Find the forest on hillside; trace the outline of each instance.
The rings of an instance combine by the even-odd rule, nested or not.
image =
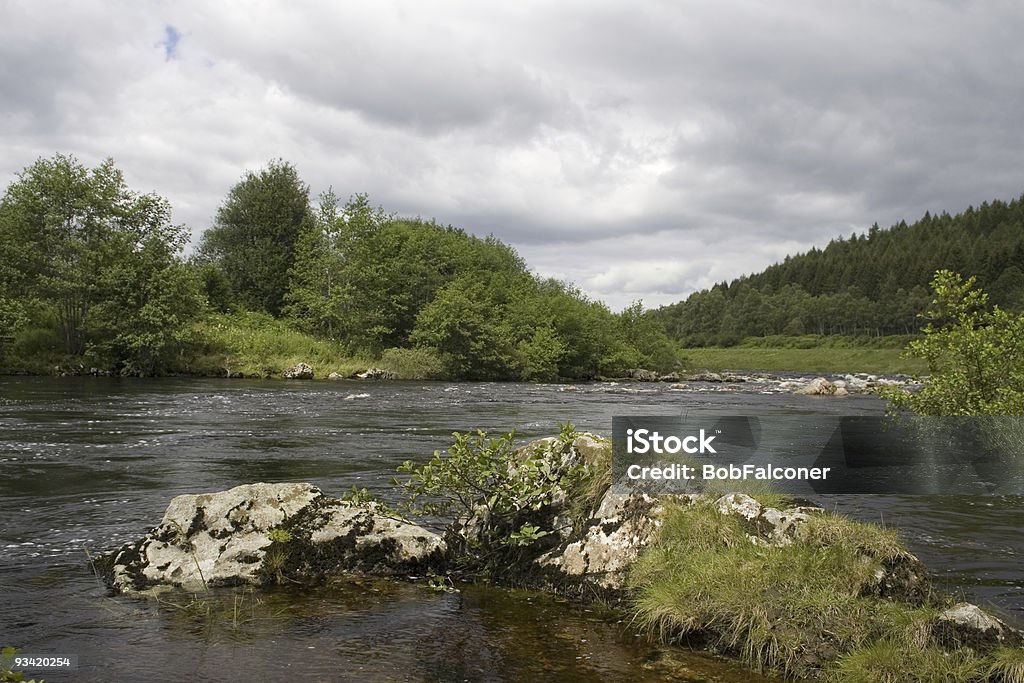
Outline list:
[[[731,346],[746,338],[776,335],[840,335],[863,336],[907,335],[918,333],[924,323],[918,315],[932,301],[928,285],[937,269],[947,269],[975,278],[978,285],[989,293],[992,303],[1012,311],[1024,310],[1024,197],[1008,202],[990,201],[956,215],[927,213],[912,225],[902,221],[886,230],[874,225],[864,233],[834,239],[825,248],[790,257],[761,271],[693,294],[685,300],[653,311],[650,315],[664,326],[669,336],[687,346]]]
[[[0,199],[0,369],[45,372],[70,365],[123,375],[228,374],[255,345],[271,346],[285,338],[295,340],[287,351],[374,360],[386,357],[423,377],[538,381],[611,375],[634,366],[667,370],[677,363],[676,347],[637,304],[617,314],[568,283],[534,276],[513,248],[492,237],[481,238],[431,220],[399,217],[371,204],[366,194],[354,194],[344,202],[331,190],[314,199],[293,165],[279,159],[256,171],[247,171],[230,190],[190,259],[183,258],[188,227],[171,224],[171,207],[164,197],[132,191],[111,159],[90,170],[72,157],[57,155],[24,169]],[[253,370],[259,377],[276,374],[267,360]]]

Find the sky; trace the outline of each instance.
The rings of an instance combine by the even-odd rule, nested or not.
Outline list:
[[[341,196],[364,192],[389,212],[438,220],[513,245],[538,275],[566,279],[617,310],[638,299],[655,308],[852,232],[918,219],[925,211],[954,213],[992,199],[1012,200],[1024,193],[1024,4],[1016,0],[920,0],[837,2],[797,0],[483,2],[209,2],[0,0],[0,179],[4,187],[36,159],[64,152],[91,167],[111,156],[136,192],[156,192],[171,201],[175,222],[187,224],[196,242],[242,174],[279,158],[294,164],[314,196],[331,186]]]

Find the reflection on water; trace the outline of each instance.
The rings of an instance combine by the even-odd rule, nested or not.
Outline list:
[[[220,489],[255,481],[308,481],[338,495],[356,485],[390,496],[393,469],[406,459],[425,460],[435,449],[448,447],[451,431],[516,429],[523,438],[554,434],[562,421],[607,435],[613,415],[674,415],[711,410],[723,414],[879,414],[882,404],[869,396],[835,400],[747,391],[727,393],[670,391],[666,386],[582,385],[573,393],[554,385],[383,383],[298,383],[243,381],[137,381],[102,378],[0,378],[0,640],[42,653],[79,654],[80,670],[70,677],[47,673],[46,680],[438,680],[625,680],[746,681],[749,675],[731,664],[650,645],[614,617],[542,596],[475,587],[449,594],[406,583],[352,581],[313,591],[281,590],[252,593],[224,589],[196,601],[184,594],[158,602],[110,596],[86,568],[85,549],[97,553],[134,539],[159,522],[171,496]],[[838,495],[823,502],[861,518],[898,525],[945,587],[1011,615],[1024,607],[1020,561],[1024,508],[1020,500],[1005,498],[953,499]]]

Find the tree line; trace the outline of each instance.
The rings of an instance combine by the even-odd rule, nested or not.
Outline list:
[[[1009,202],[991,201],[953,216],[945,213],[935,216],[928,213],[911,225],[903,221],[886,230],[874,225],[866,232],[832,240],[826,247],[790,257],[762,271],[694,293],[685,300],[653,311],[650,315],[664,326],[670,336],[686,346],[733,345],[745,338],[778,335],[830,334],[880,336],[917,334],[923,321],[917,316],[931,301],[928,285],[936,270],[947,269],[973,277],[988,293],[992,302],[1008,310],[1024,310],[1024,197]]]
[[[0,199],[0,328],[6,349],[76,359],[128,375],[151,375],[182,371],[203,345],[195,321],[229,312],[260,312],[336,345],[339,353],[373,357],[405,351],[430,360],[446,378],[544,380],[612,375],[633,366],[667,370],[677,363],[676,347],[638,302],[618,315],[565,282],[534,276],[515,250],[492,236],[481,238],[431,220],[400,217],[372,205],[365,193],[343,200],[329,189],[314,200],[294,165],[279,159],[246,174],[230,190],[191,257],[182,256],[189,230],[171,223],[170,204],[158,195],[132,192],[111,159],[90,170],[70,156],[56,155],[25,168]]]

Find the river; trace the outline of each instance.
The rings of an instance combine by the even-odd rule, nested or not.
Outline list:
[[[219,680],[500,681],[742,681],[755,679],[732,663],[652,645],[618,615],[533,594],[470,586],[450,593],[401,582],[356,580],[323,589],[258,591],[222,589],[211,598],[191,605],[187,595],[160,602],[111,595],[87,568],[86,553],[106,552],[158,524],[170,499],[177,494],[222,490],[247,482],[307,481],[336,496],[356,485],[389,497],[392,471],[405,460],[422,460],[450,443],[453,430],[516,431],[523,438],[557,434],[559,424],[570,420],[579,429],[609,434],[612,415],[677,414],[699,409],[729,415],[804,414],[870,415],[882,413],[883,403],[872,396],[827,398],[775,393],[760,385],[695,385],[687,392],[650,384],[582,384],[574,388],[556,385],[395,382],[295,383],[241,380],[136,380],[105,378],[0,378],[0,646],[19,646],[24,653],[78,655],[77,671],[36,673],[49,681]],[[1011,497],[833,496],[823,503],[844,513],[900,528],[909,547],[925,561],[943,590],[985,606],[1012,623],[1024,623],[1024,501]]]

